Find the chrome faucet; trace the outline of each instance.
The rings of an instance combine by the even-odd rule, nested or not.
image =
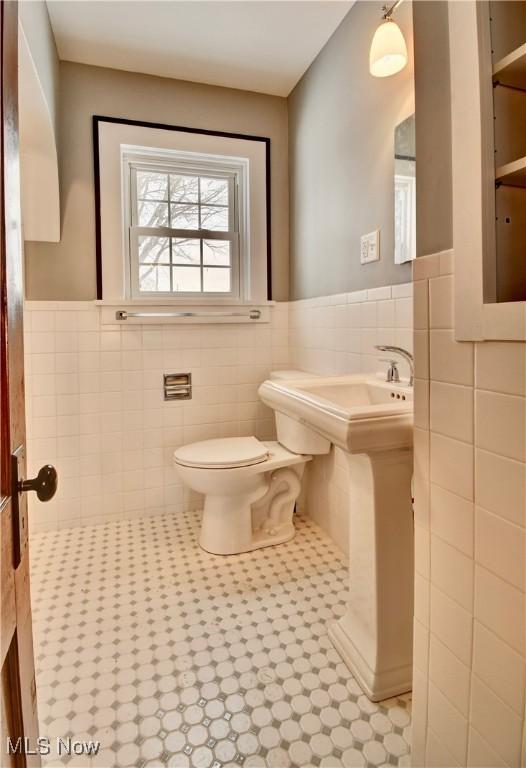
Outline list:
[[[398,368],[398,361],[388,358],[381,358],[380,361],[388,363],[389,367],[387,371],[387,375],[386,380],[389,383],[400,383],[400,378]]]
[[[375,348],[383,352],[390,352],[398,354],[405,359],[408,363],[410,369],[410,373],[409,386],[413,386],[414,374],[414,359],[412,354],[406,350],[402,348],[397,346],[385,345],[375,345]]]

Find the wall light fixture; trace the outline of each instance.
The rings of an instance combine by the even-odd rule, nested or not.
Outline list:
[[[398,0],[390,7],[386,5],[382,8],[383,12],[382,22],[375,32],[370,49],[370,73],[376,77],[387,77],[395,74],[400,71],[407,65],[408,57],[406,44],[402,31],[392,17],[393,12],[403,0]]]

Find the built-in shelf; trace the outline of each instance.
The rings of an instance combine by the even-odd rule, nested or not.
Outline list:
[[[496,63],[493,68],[493,79],[503,84],[519,88],[526,90],[526,43],[516,49]]]
[[[526,156],[519,159],[496,168],[495,176],[496,181],[506,185],[520,187],[526,187]]]

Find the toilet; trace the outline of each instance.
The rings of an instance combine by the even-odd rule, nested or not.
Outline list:
[[[248,552],[259,548],[280,544],[293,538],[295,531],[293,521],[294,506],[300,492],[304,469],[311,456],[292,452],[276,441],[260,441],[254,436],[206,440],[182,446],[174,452],[174,466],[182,480],[191,489],[205,495],[199,544],[203,549],[213,554],[227,555]],[[270,379],[288,379],[311,378],[308,374],[298,371],[281,371],[271,374]]]

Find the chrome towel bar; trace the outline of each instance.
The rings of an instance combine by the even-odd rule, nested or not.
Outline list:
[[[115,316],[116,320],[126,320],[133,317],[138,318],[162,318],[179,317],[183,318],[188,317],[246,317],[252,320],[258,320],[261,316],[261,312],[257,309],[251,309],[248,313],[244,312],[194,312],[190,311],[170,312],[130,312],[123,310],[117,310]]]

